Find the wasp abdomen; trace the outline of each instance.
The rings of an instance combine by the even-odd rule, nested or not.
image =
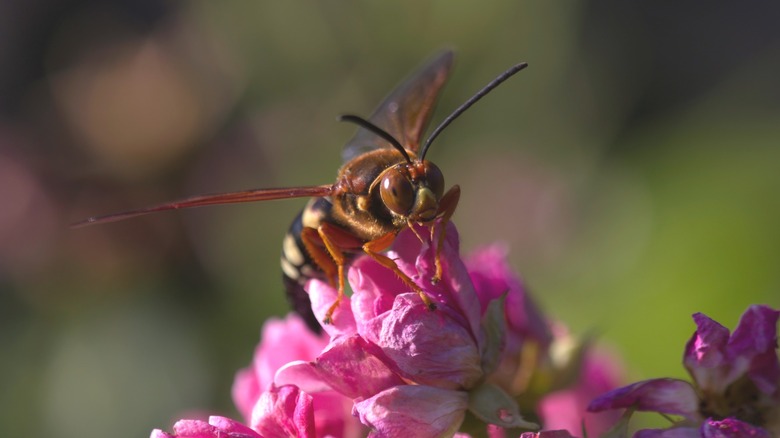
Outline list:
[[[318,228],[322,221],[330,212],[332,205],[326,198],[312,198],[295,218],[289,228],[283,242],[280,261],[283,274],[283,282],[287,298],[294,311],[300,315],[314,332],[320,333],[322,329],[312,310],[309,295],[303,287],[310,278],[324,278],[325,275],[308,253],[302,239],[303,228]]]

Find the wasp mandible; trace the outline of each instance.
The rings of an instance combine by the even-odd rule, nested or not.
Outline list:
[[[390,246],[400,231],[415,224],[431,226],[438,220],[441,231],[437,240],[435,283],[442,275],[439,255],[444,239],[444,228],[456,209],[460,194],[459,186],[455,185],[445,192],[444,178],[440,168],[424,158],[432,142],[448,125],[472,105],[504,81],[527,66],[525,62],[513,66],[489,83],[444,119],[421,146],[421,140],[441,91],[449,75],[453,61],[453,52],[445,51],[434,57],[391,92],[368,119],[346,114],[340,119],[359,125],[357,133],[345,146],[342,153],[343,163],[334,184],[315,186],[253,190],[197,196],[131,211],[88,218],[72,225],[78,227],[93,224],[112,222],[160,211],[224,204],[304,197],[312,198],[293,221],[284,239],[281,260],[286,294],[294,310],[302,316],[314,332],[322,330],[313,312],[304,284],[313,277],[324,277],[338,288],[338,297],[326,313],[323,323],[330,323],[334,312],[344,297],[345,281],[345,268],[357,254],[366,254],[395,273],[402,281],[419,294],[430,311],[436,308],[435,302],[383,252]]]

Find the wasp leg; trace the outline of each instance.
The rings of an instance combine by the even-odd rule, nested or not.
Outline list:
[[[324,273],[332,287],[336,287],[337,273],[337,266],[325,247],[325,245],[319,234],[317,229],[309,227],[304,227],[301,231],[301,239],[306,250],[314,262]]]
[[[362,247],[365,253],[371,257],[383,266],[391,270],[405,283],[411,287],[414,291],[418,293],[424,303],[429,310],[436,310],[436,305],[431,299],[411,278],[401,271],[394,260],[384,255],[379,253],[389,247],[394,242],[396,235],[394,231],[366,243]]]
[[[437,243],[435,255],[435,274],[431,281],[434,284],[438,283],[442,277],[442,267],[440,255],[444,240],[445,240],[446,228],[447,223],[454,213],[459,201],[460,193],[460,189],[458,185],[453,185],[445,194],[440,201],[438,214],[441,218],[440,225],[441,229]]]
[[[323,323],[328,324],[332,323],[332,316],[344,296],[345,284],[344,266],[346,262],[346,258],[343,252],[344,249],[355,249],[360,248],[362,241],[358,238],[350,233],[340,228],[323,222],[316,230],[320,239],[324,244],[331,258],[330,262],[335,264],[336,274],[338,281],[338,294],[335,302],[330,306],[325,315]]]

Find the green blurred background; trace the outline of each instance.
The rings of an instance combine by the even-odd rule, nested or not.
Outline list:
[[[265,318],[286,314],[278,264],[281,238],[303,201],[293,200],[161,214],[121,223],[70,231],[66,224],[95,214],[119,211],[193,194],[263,187],[329,183],[340,164],[340,148],[356,128],[336,121],[339,113],[369,114],[384,95],[423,60],[443,46],[457,49],[457,63],[434,120],[440,119],[507,66],[526,60],[530,67],[492,93],[446,130],[428,156],[443,169],[449,184],[459,183],[464,193],[456,216],[465,252],[499,240],[510,244],[512,264],[522,273],[546,312],[580,334],[594,331],[624,357],[628,379],[684,375],[679,357],[694,327],[689,315],[700,310],[732,328],[748,304],[761,302],[780,307],[780,5],[776,2],[623,2],[615,0],[572,2],[359,1],[283,2],[132,0],[4,0],[0,5],[0,433],[4,436],[147,436],[153,427],[168,428],[175,418],[207,412],[237,417],[229,397],[233,373],[248,364]]]

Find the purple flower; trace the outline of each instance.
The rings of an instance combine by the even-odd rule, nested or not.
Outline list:
[[[530,432],[521,433],[520,438],[575,438],[566,430],[548,430],[550,431]]]
[[[780,425],[777,418],[780,414],[780,365],[777,354],[777,322],[780,312],[763,305],[752,305],[743,315],[734,333],[703,314],[697,313],[693,317],[698,328],[686,346],[683,361],[693,380],[693,384],[677,379],[655,379],[639,382],[607,393],[593,400],[589,407],[590,411],[600,411],[608,409],[631,408],[641,411],[651,411],[682,416],[688,424],[702,425],[700,430],[693,428],[673,428],[666,431],[644,431],[636,436],[710,436],[714,437],[745,436],[760,436],[768,430],[780,434]],[[752,434],[741,435],[730,430],[753,430]]]
[[[706,438],[771,438],[770,433],[762,428],[753,426],[738,420],[728,418],[720,421],[709,419],[702,424],[701,429],[701,437]]]
[[[735,419],[729,418],[722,420],[716,420],[708,419],[703,422],[700,427],[676,427],[668,429],[648,429],[637,432],[633,438],[771,438],[771,434],[762,428],[750,425]]]

